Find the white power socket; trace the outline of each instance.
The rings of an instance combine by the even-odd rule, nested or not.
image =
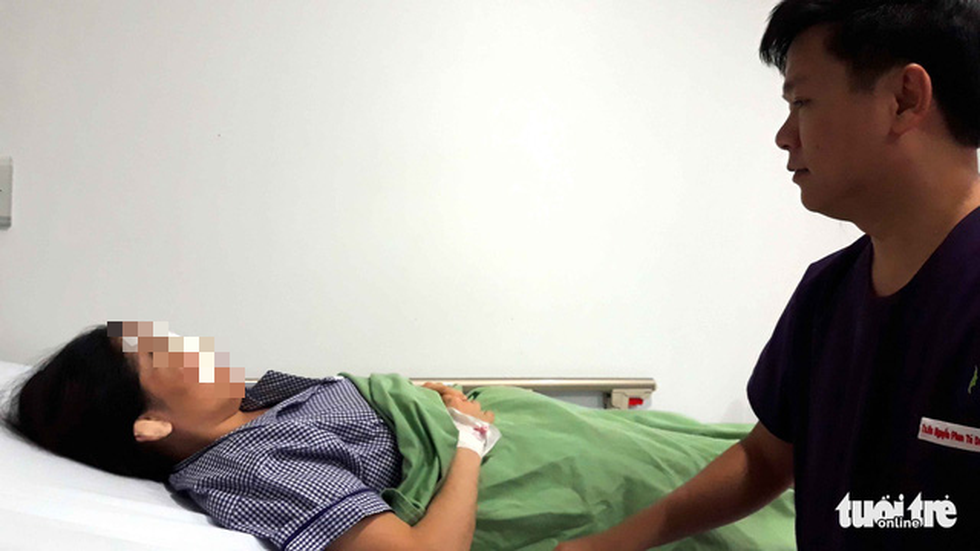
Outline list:
[[[12,190],[13,174],[12,159],[8,157],[4,158],[0,158],[0,228],[10,228],[12,220],[11,216],[12,210]]]

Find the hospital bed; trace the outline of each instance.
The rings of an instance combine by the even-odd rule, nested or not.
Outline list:
[[[189,549],[228,550],[271,549],[253,536],[219,528],[192,504],[173,495],[160,483],[117,476],[50,454],[28,443],[5,429],[0,429],[0,539],[0,550],[17,550],[70,549],[74,551]],[[460,385],[466,390],[479,386],[521,386],[559,395],[598,392],[604,394],[608,407],[623,408],[647,399],[656,386],[652,379],[431,379]],[[30,370],[29,366],[0,362],[0,389],[6,390]],[[418,385],[429,379],[414,380]]]

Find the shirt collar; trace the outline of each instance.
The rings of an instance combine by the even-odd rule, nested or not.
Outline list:
[[[318,378],[310,378],[292,375],[275,371],[267,371],[254,386],[246,390],[246,394],[241,403],[240,410],[248,412],[270,407],[309,388],[323,383],[341,380],[341,377]]]

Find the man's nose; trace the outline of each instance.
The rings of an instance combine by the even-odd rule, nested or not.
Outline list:
[[[782,126],[777,132],[775,139],[777,147],[784,150],[789,151],[799,146],[799,141],[798,128],[793,117],[789,116]]]

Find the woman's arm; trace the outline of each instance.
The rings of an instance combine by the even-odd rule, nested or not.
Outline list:
[[[413,527],[408,525],[392,513],[384,513],[364,519],[339,538],[329,547],[329,551],[373,551],[381,549],[394,551],[425,550],[442,551],[469,550],[474,531],[477,496],[477,485],[481,459],[476,452],[463,448],[458,448],[443,486],[428,508],[424,518]]]
[[[385,513],[368,517],[355,525],[329,547],[329,551],[374,551],[380,549],[398,551],[432,550],[437,551],[465,551],[470,549],[475,527],[478,482],[481,460],[480,454],[470,449],[458,447],[442,487],[428,508],[424,517],[414,526],[410,526],[392,513]],[[492,424],[494,417],[493,412],[483,412],[478,402],[467,400],[461,392],[442,385],[425,385],[440,393],[447,408],[451,407]]]

